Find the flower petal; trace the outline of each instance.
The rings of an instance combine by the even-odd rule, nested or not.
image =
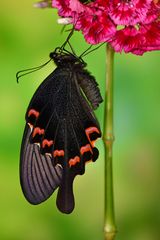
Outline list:
[[[136,49],[143,45],[144,41],[144,39],[143,35],[138,32],[140,31],[135,28],[130,26],[116,32],[116,33],[113,40],[111,41],[110,42],[111,46],[113,47],[116,52],[122,52],[123,49],[126,53],[131,52],[132,49]]]
[[[64,0],[66,1],[62,0],[52,0],[52,7],[57,8],[58,10],[58,12],[59,16],[66,17],[70,17],[72,14],[72,12],[69,6],[69,4],[70,0]]]
[[[82,15],[78,23],[79,29],[81,29],[87,42],[91,44],[97,44],[101,42],[105,42],[111,39],[114,34],[115,34],[116,30],[116,28],[112,21],[111,21],[105,13],[101,11],[102,12],[95,13],[91,15],[87,15],[87,14]]]
[[[116,25],[134,25],[141,22],[144,22],[148,11],[149,11],[152,0],[135,0],[125,1],[117,0],[113,0],[110,2],[110,6],[109,15]]]

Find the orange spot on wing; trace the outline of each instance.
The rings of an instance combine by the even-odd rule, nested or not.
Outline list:
[[[53,141],[51,139],[50,141],[46,139],[45,138],[42,142],[42,148],[45,148],[46,144],[49,148],[52,144],[53,146]]]
[[[88,144],[86,145],[81,147],[80,152],[82,155],[86,152],[91,151],[89,152],[93,153],[91,148],[90,144]]]
[[[95,140],[91,140],[89,135],[92,133],[96,132],[96,133],[100,134],[100,131],[95,127],[90,127],[85,130],[87,137],[90,142],[92,147],[94,147],[95,143]]]
[[[42,135],[44,134],[44,129],[40,129],[39,127],[36,127],[33,131],[32,137],[33,136],[34,138],[37,134]]]
[[[69,160],[69,165],[70,167],[75,165],[75,164],[80,162],[80,157],[78,156],[75,157]]]
[[[64,150],[55,150],[53,153],[53,155],[54,157],[59,156],[64,156]]]
[[[37,119],[39,115],[39,112],[33,109],[30,109],[28,113],[28,117],[31,117],[29,116],[34,115]]]

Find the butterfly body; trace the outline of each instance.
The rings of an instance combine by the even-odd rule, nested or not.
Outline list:
[[[84,174],[85,170],[85,163],[91,160],[94,161],[98,158],[98,151],[94,145],[97,138],[101,136],[100,128],[97,120],[94,114],[93,109],[98,107],[102,99],[96,82],[93,76],[85,69],[86,65],[83,60],[68,52],[62,52],[57,49],[49,55],[54,61],[57,67],[42,83],[38,88],[32,98],[26,113],[26,125],[23,138],[21,150],[20,172],[21,184],[23,192],[27,200],[33,204],[38,204],[44,201],[58,188],[57,202],[57,206],[60,211],[66,213],[72,212],[74,208],[73,181],[76,175]]]

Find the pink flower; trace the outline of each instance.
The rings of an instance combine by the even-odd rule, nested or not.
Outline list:
[[[69,6],[69,4],[70,0],[62,1],[64,0],[56,0],[52,1],[52,6],[58,9],[58,14],[63,17],[67,17],[71,16],[71,10]]]
[[[144,44],[144,37],[138,32],[140,31],[136,29],[132,26],[128,27],[127,27],[119,31],[117,31],[114,37],[111,41],[111,44],[115,51],[117,52],[121,52],[123,50],[127,53],[132,51],[132,49],[137,49],[139,46]]]
[[[112,20],[118,25],[133,25],[138,24],[141,22],[146,21],[146,16],[147,18],[148,11],[152,2],[152,0],[136,0],[128,1],[113,0],[110,4],[110,9],[109,14]]]
[[[151,24],[149,24],[146,26],[141,25],[140,33],[144,38],[144,44],[140,45],[138,49],[133,49],[132,50],[133,53],[137,54],[137,50],[139,49],[143,53],[147,51],[160,50],[160,22],[155,22]]]
[[[96,0],[92,1],[78,0],[52,0],[52,6],[58,8],[58,12],[60,16],[65,17],[70,17],[72,20],[72,22],[77,30],[81,30],[87,42],[91,44],[97,44],[103,42],[108,42],[111,44],[115,51],[119,52],[123,51],[127,53],[130,52],[134,54],[141,55],[147,51],[160,50],[160,5],[158,0],[113,0]]]
[[[79,1],[77,0],[52,0],[52,7],[54,7],[58,9],[58,14],[63,17],[73,17],[73,19],[76,15],[77,16],[86,10],[86,6]]]
[[[75,21],[75,28],[81,30],[87,42],[91,44],[97,44],[101,42],[106,42],[110,39],[112,38],[116,31],[116,27],[115,25],[105,13],[101,10],[96,11],[95,9],[95,11],[88,13],[83,13],[77,20],[77,24]],[[85,18],[84,16],[85,14]]]

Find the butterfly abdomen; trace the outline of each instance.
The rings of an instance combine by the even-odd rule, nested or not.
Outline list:
[[[97,109],[99,105],[103,100],[99,89],[98,84],[95,79],[87,70],[83,70],[83,71],[78,73],[78,82],[83,91],[87,98],[89,102],[90,102],[93,109]]]

